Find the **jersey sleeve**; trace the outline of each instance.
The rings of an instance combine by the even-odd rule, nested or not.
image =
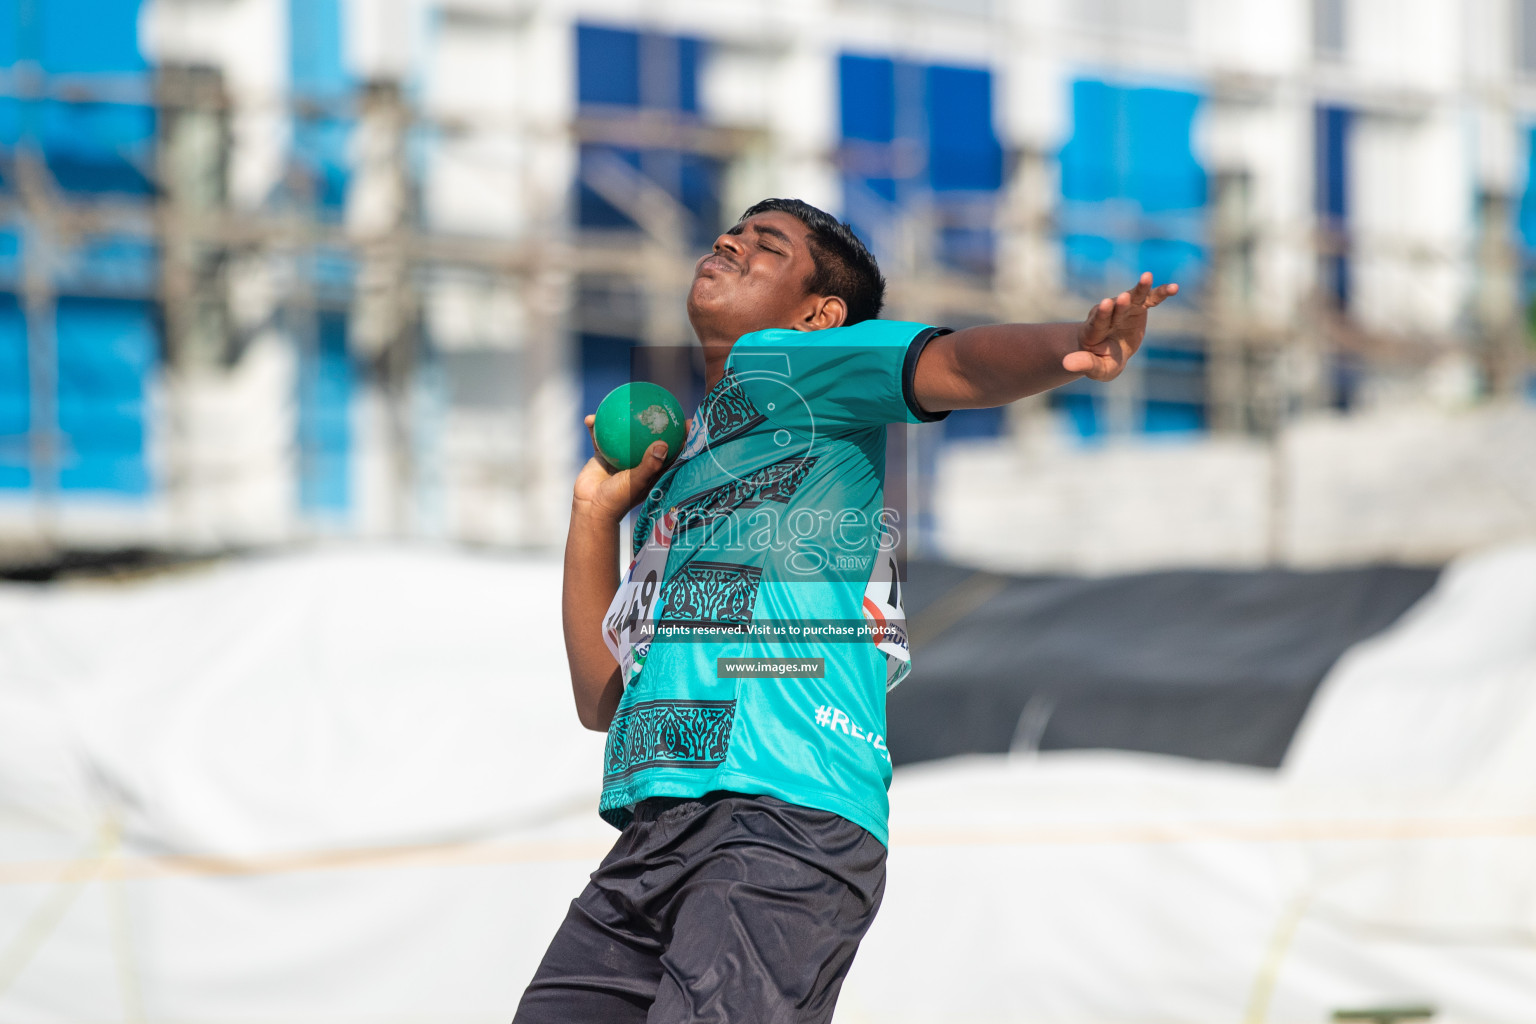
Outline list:
[[[930,413],[920,408],[912,387],[920,352],[934,338],[951,332],[947,329],[909,322],[870,320],[852,326],[813,332],[770,330],[745,335],[734,344],[727,367],[758,411],[777,426],[799,432],[832,434],[891,423],[939,421],[949,412]]]

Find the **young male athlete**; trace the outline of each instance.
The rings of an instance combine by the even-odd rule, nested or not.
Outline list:
[[[1096,304],[1081,324],[995,324],[950,332],[933,326],[878,320],[885,286],[875,261],[848,227],[803,201],[770,199],[751,207],[698,264],[686,306],[704,355],[707,391],[675,463],[658,441],[637,468],[619,472],[589,460],[575,482],[563,586],[563,625],[577,713],[584,727],[608,731],[600,815],[623,831],[560,927],[520,1004],[516,1022],[819,1022],[829,1020],[842,980],[883,896],[890,759],[883,740],[886,692],[908,669],[892,537],[905,526],[884,503],[886,425],[940,420],[952,409],[998,406],[1084,376],[1101,381],[1116,377],[1142,341],[1148,310],[1178,290],[1144,275],[1132,290]],[[618,573],[620,520],[638,505],[634,560],[623,581]]]

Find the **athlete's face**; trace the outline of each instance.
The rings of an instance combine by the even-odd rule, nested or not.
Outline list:
[[[809,294],[805,285],[815,268],[807,240],[808,231],[799,218],[774,210],[747,218],[716,239],[712,252],[698,261],[687,301],[688,315],[697,335],[706,345],[713,341],[732,342],[745,333],[772,328],[814,330],[840,325],[846,313],[842,300]]]

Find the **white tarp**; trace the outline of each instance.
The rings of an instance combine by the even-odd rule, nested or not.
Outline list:
[[[595,817],[602,738],[579,729],[571,706],[559,630],[559,565],[416,549],[345,548],[192,570],[139,583],[0,587],[0,1022],[504,1022],[570,900],[615,834]],[[1338,1009],[1427,1002],[1448,1022],[1536,1021],[1536,546],[1464,561],[1392,630],[1352,650],[1327,679],[1281,773],[1138,755],[1085,752],[960,760],[902,769],[893,788],[893,842],[886,902],[846,985],[840,1022],[1314,1022]]]
[[[292,1021],[506,1020],[554,927],[613,832],[594,815],[603,739],[575,723],[559,634],[559,565],[474,558],[440,552],[351,549],[197,570],[141,584],[6,588],[0,592],[0,1021]]]
[[[887,902],[852,974],[842,1010],[847,1021],[1216,1022],[1315,1022],[1340,1010],[1428,1004],[1443,1022],[1536,1022],[1536,545],[1462,560],[1390,630],[1350,650],[1325,679],[1280,773],[1108,753],[1062,753],[1027,759],[979,758],[907,768],[892,791],[893,844]]]

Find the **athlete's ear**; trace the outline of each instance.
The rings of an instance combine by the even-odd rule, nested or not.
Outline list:
[[[805,331],[814,331],[843,326],[847,318],[847,308],[844,300],[836,296],[821,296],[811,295],[799,328]]]

